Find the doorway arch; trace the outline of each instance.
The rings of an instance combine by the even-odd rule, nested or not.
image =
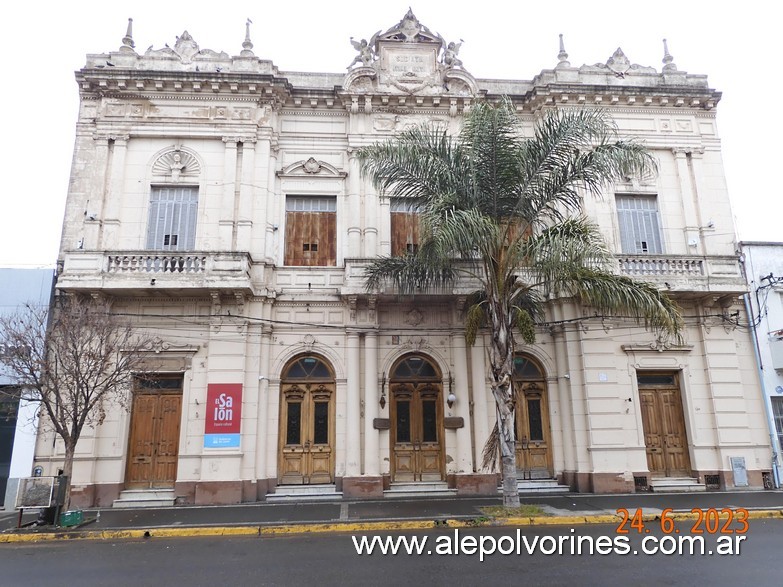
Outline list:
[[[289,361],[283,369],[281,377],[279,435],[278,484],[334,484],[335,408],[335,395],[336,385],[333,367],[323,358],[316,355],[309,354],[298,356]]]
[[[390,370],[391,422],[390,438],[392,459],[390,470],[391,482],[411,482],[444,481],[445,475],[443,408],[443,383],[442,374],[433,360],[422,354],[415,353],[406,355],[397,360]]]
[[[550,479],[554,477],[548,402],[548,391],[545,373],[540,363],[529,354],[522,353],[515,356],[513,380],[516,397],[516,459],[518,474],[522,479]]]

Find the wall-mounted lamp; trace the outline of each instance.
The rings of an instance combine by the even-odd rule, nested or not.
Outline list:
[[[379,402],[381,409],[384,409],[386,405],[385,387],[386,381],[385,372],[382,377],[381,388],[381,393],[380,397]]]
[[[449,385],[449,392],[447,398],[447,406],[451,409],[453,405],[457,398],[456,397],[452,390],[453,384],[453,377],[449,372],[449,377],[448,381]]]

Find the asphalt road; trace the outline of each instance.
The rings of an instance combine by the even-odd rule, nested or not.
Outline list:
[[[660,546],[669,551],[680,536],[693,537],[691,522],[678,524],[664,543],[658,541],[665,536],[655,521],[641,530],[629,529],[627,547],[617,542],[616,526],[538,527],[516,528],[480,528],[458,531],[461,548],[469,550],[483,539],[486,550],[494,543],[506,551],[518,538],[522,554],[491,554],[481,561],[478,554],[435,555],[435,550],[445,551],[448,541],[453,554],[455,529],[446,529],[425,533],[395,533],[383,535],[394,537],[428,537],[422,555],[357,555],[351,534],[302,535],[289,537],[152,539],[119,541],[63,541],[35,544],[0,544],[0,584],[6,587],[60,585],[134,587],[298,585],[426,585],[471,586],[511,580],[513,585],[601,585],[632,584],[636,587],[648,585],[781,585],[781,571],[778,563],[783,520],[751,520],[746,534],[736,534],[740,527],[736,522],[727,535],[704,533],[705,554],[642,554],[641,541],[646,538],[648,551]],[[605,536],[603,550],[619,547],[629,554],[588,554],[590,536],[595,549],[599,536]],[[559,540],[567,553],[574,548],[581,536],[583,554],[548,554]],[[739,554],[718,555],[715,551],[718,539],[734,548],[739,547]],[[528,555],[530,545],[539,551]]]

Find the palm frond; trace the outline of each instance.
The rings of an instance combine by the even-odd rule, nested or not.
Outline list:
[[[596,269],[583,268],[573,275],[569,284],[569,291],[582,302],[591,306],[603,314],[618,314],[630,316],[647,327],[664,332],[679,338],[684,324],[679,308],[671,298],[652,284]]]
[[[500,436],[497,424],[495,424],[482,450],[482,458],[481,467],[482,469],[493,473],[497,471],[500,452]]]
[[[435,287],[441,287],[453,281],[455,277],[455,272],[450,262],[435,265],[430,261],[425,262],[417,255],[398,256],[380,257],[365,267],[365,287],[368,292],[379,291],[385,283],[391,284],[400,294],[409,294]]]

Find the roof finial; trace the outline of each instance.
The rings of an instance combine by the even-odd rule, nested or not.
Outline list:
[[[240,54],[241,56],[250,57],[255,55],[252,50],[253,44],[250,39],[250,24],[252,24],[252,20],[249,18],[247,18],[246,25],[246,34],[244,42],[242,44],[243,49]]]
[[[664,57],[662,61],[664,63],[663,72],[672,71],[677,71],[677,66],[673,62],[673,58],[669,52],[667,42],[667,41],[664,37],[663,41],[664,49]]]
[[[129,17],[126,33],[122,40],[122,45],[120,49],[121,52],[134,52],[135,45],[132,36],[132,25],[133,19]]]
[[[568,53],[565,51],[563,38],[563,34],[559,34],[559,48],[558,59],[559,61],[557,67],[570,67],[571,64],[568,60]]]

